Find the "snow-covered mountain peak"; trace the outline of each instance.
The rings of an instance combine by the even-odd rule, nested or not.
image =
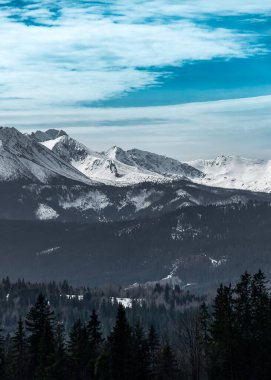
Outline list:
[[[214,186],[226,188],[245,189],[253,191],[271,192],[271,160],[266,160],[246,158],[239,156],[220,156],[213,160],[201,160],[201,159],[189,162],[189,164],[195,167],[204,173],[204,178],[195,179],[195,182],[206,184],[210,186]]]
[[[55,139],[49,139],[51,140],[41,142],[41,144],[45,146],[51,150],[59,156],[65,161],[72,164],[72,160],[77,161],[85,159],[90,153],[90,150],[82,144],[69,136],[65,134],[60,136]]]
[[[24,148],[31,144],[31,140],[28,136],[21,133],[16,129],[14,128],[4,127],[0,127],[0,139],[2,143],[2,146],[4,146],[7,148],[16,150],[17,149],[19,154],[19,147]]]
[[[31,137],[36,139],[37,141],[42,142],[50,140],[58,139],[56,138],[63,136],[67,136],[67,134],[66,132],[62,130],[53,129],[49,129],[45,131],[41,131],[39,130],[31,134]]]
[[[108,150],[100,153],[92,151],[66,134],[55,139],[40,142],[45,146],[50,149],[65,161],[72,165],[90,179],[106,184],[117,185],[130,185],[145,182],[167,182],[178,179],[189,179],[198,176],[203,176],[201,172],[185,163],[180,162],[171,158],[135,149],[125,151],[115,145]]]
[[[238,156],[232,156],[220,155],[214,159],[204,160],[197,160],[186,163],[161,155],[137,149],[131,149],[126,151],[117,146],[114,146],[108,150],[100,153],[91,150],[82,144],[70,137],[64,131],[50,130],[45,132],[46,136],[54,137],[40,143],[51,150],[63,160],[71,165],[90,179],[100,183],[121,186],[122,185],[131,185],[144,182],[168,182],[174,180],[185,179],[193,182],[216,187],[242,189],[256,191],[271,192],[271,161],[259,160],[245,158]],[[37,139],[37,132],[34,137]]]
[[[105,152],[105,156],[113,160],[117,160],[127,165],[135,166],[135,164],[131,158],[130,158],[128,153],[119,147],[115,146],[114,146]]]
[[[127,151],[130,157],[137,166],[143,167],[147,170],[157,173],[166,177],[181,178],[181,177],[191,179],[195,177],[201,177],[202,173],[197,169],[185,163],[183,163],[175,159],[171,158],[161,155],[144,151],[137,149],[132,149]]]
[[[67,178],[78,181],[91,182],[73,167],[38,142],[36,138],[20,132],[14,128],[1,127],[0,130],[1,147],[0,152],[0,181],[12,181],[17,180],[46,183],[54,179]]]

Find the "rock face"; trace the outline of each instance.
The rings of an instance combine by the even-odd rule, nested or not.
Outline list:
[[[55,153],[64,160],[73,166],[89,178],[101,183],[117,186],[127,186],[147,182],[168,182],[178,179],[188,179],[199,178],[203,176],[201,172],[185,163],[163,156],[135,149],[131,150],[125,151],[118,147],[114,146],[107,151],[98,153],[89,149],[82,144],[60,131],[61,135],[54,133],[50,130],[50,134],[58,137],[44,141],[44,137],[49,133],[37,131],[35,135],[36,140],[41,136],[40,142]]]
[[[208,186],[271,193],[271,160],[249,159],[236,156],[220,156],[213,160],[197,160],[186,163],[164,156],[136,149],[125,151],[118,147],[114,146],[107,151],[98,153],[89,149],[69,136],[63,131],[49,130],[45,132],[39,131],[32,135],[44,145],[50,149],[66,162],[73,166],[91,180],[101,183],[116,186],[127,186],[145,182],[164,183],[184,179],[200,184]]]
[[[230,168],[229,159],[223,159],[212,162],[198,162],[194,164],[197,168],[170,158],[134,149],[127,151],[114,147],[105,152],[94,152],[70,137],[63,131],[50,130],[45,132],[37,132],[29,136],[21,133],[13,128],[0,128],[0,219],[12,219],[51,220],[85,222],[130,220],[145,217],[155,217],[187,206],[216,204],[221,205],[240,202],[245,204],[249,199],[270,201],[271,197],[268,193],[255,193],[248,191],[218,188],[204,185],[212,182],[206,173],[207,169],[214,173],[223,173]],[[263,166],[259,163],[252,163],[249,160],[250,166]],[[242,161],[242,167],[248,168],[248,164]]]
[[[60,182],[66,179],[90,183],[90,181],[71,165],[66,162],[53,152],[39,143],[35,138],[21,133],[13,128],[1,128],[0,129],[0,182],[12,182],[17,181],[48,184],[55,180]]]

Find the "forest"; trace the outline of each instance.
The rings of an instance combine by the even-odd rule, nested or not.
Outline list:
[[[206,293],[217,288],[220,282],[237,281],[241,273],[247,270],[252,273],[256,272],[259,268],[263,268],[267,276],[271,276],[270,248],[271,244],[271,205],[267,203],[249,202],[245,204],[225,204],[214,206],[203,206],[185,207],[162,216],[121,222],[84,224],[78,223],[61,223],[53,221],[15,221],[0,220],[1,261],[0,278],[8,274],[13,281],[23,278],[33,282],[63,281],[67,278],[72,285],[100,286],[111,284],[128,286],[136,282],[142,284],[151,281],[158,281],[168,276],[175,266],[175,275],[179,277],[183,285],[193,283],[201,293]],[[216,260],[220,265],[214,266],[212,260]]]
[[[170,336],[161,334],[161,326],[157,329],[156,325],[159,318],[153,318],[153,323],[146,324],[144,318],[131,320],[131,311],[134,305],[125,308],[116,298],[110,301],[115,313],[112,326],[106,335],[103,325],[104,320],[94,307],[87,318],[78,318],[69,326],[64,324],[58,309],[53,307],[52,294],[48,293],[48,285],[44,286],[44,292],[39,293],[32,304],[32,298],[38,289],[36,285],[32,285],[32,296],[30,284],[19,284],[25,287],[24,298],[16,297],[17,305],[24,302],[28,310],[25,315],[20,315],[22,309],[18,309],[16,325],[12,331],[7,332],[2,317],[2,326],[0,338],[0,379],[36,379],[43,380],[60,379],[83,380],[87,379],[100,380],[125,380],[129,379],[152,380],[245,380],[270,379],[271,368],[271,299],[265,274],[260,270],[252,275],[246,271],[235,285],[220,285],[213,299],[193,296],[188,293],[166,287],[155,286],[152,291],[145,291],[158,309],[165,305],[164,315],[173,308],[175,312],[165,323],[172,323],[176,318],[175,335],[179,339],[172,340]],[[6,278],[1,285],[1,291],[7,286],[13,287]],[[175,307],[172,303],[173,299],[183,300]],[[147,302],[140,314],[144,314],[149,307]],[[6,296],[7,305],[11,301],[9,292]],[[77,298],[76,302],[90,302],[90,294],[89,301]],[[65,296],[65,302],[75,300]],[[171,308],[166,302],[165,295],[171,303]],[[2,299],[1,310],[3,316],[3,303]]]

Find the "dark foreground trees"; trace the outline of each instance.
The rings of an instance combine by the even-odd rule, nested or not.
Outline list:
[[[253,275],[244,272],[236,286],[220,286],[212,305],[203,305],[199,308],[192,308],[183,313],[179,321],[180,328],[176,333],[179,337],[179,344],[173,347],[165,336],[160,338],[153,326],[146,330],[137,322],[133,327],[127,322],[125,307],[119,305],[114,327],[107,338],[102,336],[102,325],[94,309],[87,323],[77,320],[67,335],[64,330],[62,322],[57,320],[46,299],[41,293],[24,320],[20,318],[13,336],[6,335],[0,330],[0,379],[19,380],[154,380],[269,380],[271,376],[271,299],[267,282],[261,271]]]
[[[150,380],[155,379],[159,380],[174,379],[178,372],[174,354],[169,344],[161,346],[153,325],[146,333],[138,323],[134,329],[130,326],[126,318],[125,307],[119,305],[115,326],[108,338],[104,340],[101,333],[101,324],[94,309],[87,323],[82,323],[79,319],[75,322],[66,340],[61,322],[57,322],[48,302],[44,296],[40,293],[35,304],[30,310],[24,322],[20,317],[17,329],[11,339],[5,339],[0,331],[0,379],[17,380],[95,380]]]
[[[271,378],[271,300],[266,281],[263,273],[260,271],[252,276],[245,272],[235,287],[221,285],[218,291],[214,302],[212,318],[210,328],[209,345],[209,378],[216,380],[253,380],[257,379],[266,380]]]

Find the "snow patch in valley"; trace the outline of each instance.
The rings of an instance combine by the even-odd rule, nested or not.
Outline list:
[[[128,235],[133,232],[137,230],[141,227],[141,224],[139,223],[133,226],[123,228],[116,233],[117,236],[120,237],[124,235]]]
[[[65,295],[66,299],[70,300],[74,300],[83,301],[84,299],[84,295],[83,295],[67,294]]]
[[[217,260],[210,257],[209,258],[209,259],[213,267],[216,268],[227,263],[227,259],[224,257],[220,259],[217,259]]]
[[[149,190],[145,189],[141,189],[138,194],[133,194],[130,192],[127,196],[127,201],[131,203],[135,206],[137,212],[138,211],[147,208],[151,205],[153,201],[161,199],[161,197],[165,194],[161,191],[157,191],[153,189]]]
[[[200,236],[201,232],[201,230],[199,229],[193,228],[192,225],[186,224],[183,225],[179,220],[178,223],[176,226],[177,227],[172,227],[171,239],[174,240],[182,240],[186,237],[192,237],[192,239],[194,239],[199,236]]]
[[[48,255],[49,255],[59,250],[61,248],[58,246],[56,247],[50,248],[36,253],[37,256]]]
[[[50,220],[57,219],[59,215],[54,209],[49,206],[45,204],[40,204],[37,210],[36,211],[36,215],[39,220]]]
[[[62,200],[60,202],[60,206],[66,209],[76,208],[82,211],[84,211],[92,209],[96,211],[99,211],[105,208],[110,205],[110,202],[106,195],[101,192],[97,190],[91,190],[86,194],[76,197],[68,199]]]
[[[110,299],[113,305],[115,301],[116,302],[119,304],[120,304],[125,308],[132,308],[133,302],[137,302],[141,307],[142,305],[143,300],[141,299],[122,298],[117,298],[111,297]]]

